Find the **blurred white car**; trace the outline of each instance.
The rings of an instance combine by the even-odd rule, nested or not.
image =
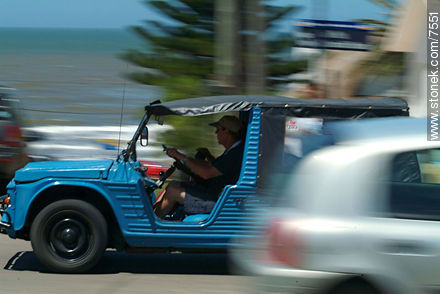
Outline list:
[[[311,153],[301,161],[295,171],[285,178],[284,186],[278,197],[278,206],[271,209],[264,221],[268,226],[258,240],[250,239],[232,252],[238,265],[247,272],[256,275],[256,285],[259,293],[379,294],[392,293],[440,293],[440,141],[427,141],[427,120],[407,118],[369,119],[360,121],[336,123],[332,128],[335,144]]]

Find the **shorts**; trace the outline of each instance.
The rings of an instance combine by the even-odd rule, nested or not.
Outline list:
[[[206,193],[206,189],[195,186],[186,186],[185,189],[186,194],[184,202],[184,209],[185,213],[190,215],[193,214],[206,214],[211,212],[216,203],[216,200],[214,200]]]

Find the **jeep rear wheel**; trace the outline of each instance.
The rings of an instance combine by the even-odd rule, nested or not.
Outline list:
[[[51,271],[62,273],[80,273],[88,270],[95,266],[102,256],[107,246],[107,225],[105,219],[99,210],[89,203],[79,200],[69,199],[55,202],[44,208],[36,217],[31,227],[31,231],[30,235],[32,247],[38,259]]]

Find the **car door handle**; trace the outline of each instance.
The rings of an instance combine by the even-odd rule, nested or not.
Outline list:
[[[430,256],[435,254],[429,249],[429,247],[425,245],[418,241],[389,241],[382,244],[382,248],[381,252],[386,254],[407,255]]]

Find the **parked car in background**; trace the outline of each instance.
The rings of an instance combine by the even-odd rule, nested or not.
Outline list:
[[[427,128],[426,119],[399,118],[388,118],[336,123],[329,126],[328,130],[332,135],[334,144],[309,154],[289,176],[285,178],[282,190],[278,196],[278,204],[271,208],[263,221],[267,225],[265,231],[258,238],[245,241],[233,250],[235,259],[241,268],[257,277],[258,293],[345,294],[353,293],[372,294],[399,293],[436,293],[440,291],[440,141],[427,141]]]
[[[25,166],[29,161],[25,151],[25,142],[22,132],[20,120],[17,109],[18,103],[18,99],[13,99],[11,93],[12,89],[0,86],[0,191],[3,195],[6,191],[6,185],[13,177],[16,170]]]

